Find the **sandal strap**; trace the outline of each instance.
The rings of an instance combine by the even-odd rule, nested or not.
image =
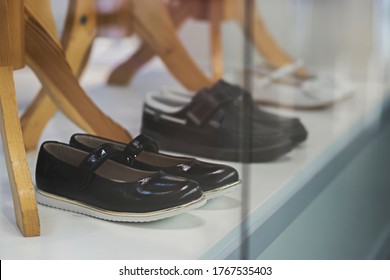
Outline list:
[[[156,153],[160,150],[159,149],[157,142],[148,136],[143,134],[140,134],[135,138],[127,145],[126,146],[123,151],[124,154],[131,159],[133,159],[137,157],[143,150]]]
[[[303,67],[303,65],[302,61],[298,60],[293,63],[285,65],[273,71],[267,75],[263,78],[259,79],[256,83],[258,86],[263,87],[267,86],[275,81],[282,79],[294,73],[302,67]],[[256,73],[256,68],[255,71]]]
[[[81,182],[76,188],[80,189],[84,189],[86,185],[89,181],[94,172],[108,160],[114,157],[121,155],[123,153],[117,149],[111,144],[105,143],[100,146],[89,153],[83,160],[80,164],[79,168],[85,171],[85,175],[81,181]]]

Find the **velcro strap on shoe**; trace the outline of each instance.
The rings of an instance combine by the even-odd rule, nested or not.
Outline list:
[[[142,134],[135,138],[125,147],[123,151],[125,155],[131,158],[136,158],[143,150],[151,152],[157,153],[159,149],[156,141],[146,135]]]
[[[206,90],[202,90],[194,97],[192,102],[193,106],[189,109],[186,115],[190,122],[198,126],[203,124],[212,117],[215,113],[225,102],[230,101],[230,98],[217,98],[208,91]]]
[[[216,99],[221,100],[229,100],[232,102],[244,102],[243,107],[244,108],[249,108],[246,106],[251,106],[251,103],[253,106],[253,99],[251,94],[247,91],[240,87],[239,86],[230,84],[222,80],[219,80],[214,86],[211,90],[211,92],[215,97]]]
[[[214,95],[216,99],[225,101],[227,100],[234,101],[241,97],[245,92],[244,90],[237,86],[228,83],[223,80],[219,80],[211,89],[210,92]]]
[[[79,168],[85,171],[86,173],[83,179],[80,183],[76,188],[80,189],[84,188],[94,172],[102,165],[108,160],[114,157],[122,155],[122,152],[114,147],[112,144],[105,143],[92,151],[86,156],[80,164]]]

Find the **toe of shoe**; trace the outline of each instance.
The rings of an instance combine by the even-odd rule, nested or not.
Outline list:
[[[237,171],[237,170],[232,167],[224,165],[220,165],[211,172],[206,176],[201,185],[203,191],[207,191],[225,186],[235,183],[239,181],[239,175]]]
[[[148,182],[142,187],[145,194],[149,197],[150,203],[155,203],[153,204],[159,205],[159,208],[175,207],[200,199],[203,195],[198,183],[192,180],[186,178],[164,174],[162,174],[157,176]]]

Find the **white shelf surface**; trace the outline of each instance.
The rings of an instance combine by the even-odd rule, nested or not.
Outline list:
[[[239,247],[241,218],[241,193],[238,191],[209,202],[203,207],[179,216],[156,222],[139,224],[108,222],[39,205],[39,213],[41,225],[41,236],[32,238],[23,238],[16,225],[10,189],[3,159],[1,163],[0,230],[0,259],[200,259],[204,258],[208,259],[232,257]],[[248,231],[252,234],[282,207],[314,176],[362,132],[376,125],[387,90],[381,84],[367,83],[359,86],[356,96],[329,109],[309,112],[282,110],[274,110],[281,114],[299,116],[310,133],[307,141],[282,158],[272,163],[253,164],[245,166],[237,163],[229,163],[241,172],[243,168],[250,168],[250,177],[245,179],[250,187]],[[114,119],[120,123],[134,135],[139,133],[144,93],[165,84],[177,84],[163,69],[157,61],[152,67],[145,68],[131,86],[123,88],[105,86],[104,81],[109,69],[100,60],[95,60],[83,80],[84,87],[95,102]],[[41,142],[47,140],[68,141],[72,134],[81,131],[59,113],[50,122],[41,138]],[[28,69],[16,72],[16,79],[20,111],[24,110],[34,94],[39,88],[39,83]],[[28,153],[30,167],[33,175],[37,152]],[[292,221],[282,217],[280,222],[286,226]],[[277,235],[278,230],[270,231]]]

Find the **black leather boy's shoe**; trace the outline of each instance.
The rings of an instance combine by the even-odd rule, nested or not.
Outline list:
[[[231,111],[234,101],[231,97],[220,98],[206,90],[202,90],[193,97],[190,103],[184,106],[168,105],[164,107],[158,107],[147,101],[144,106],[142,124],[142,133],[150,136],[157,140],[162,149],[199,156],[230,161],[261,162],[271,161],[285,154],[291,150],[293,145],[289,137],[282,130],[247,120],[245,110],[237,111]],[[243,131],[242,119],[249,128]],[[242,156],[250,154],[249,159]],[[240,114],[244,115],[243,119]]]
[[[255,122],[267,126],[272,127],[278,130],[282,130],[290,139],[295,145],[306,140],[308,135],[307,131],[301,122],[298,118],[291,118],[282,116],[265,111],[258,107],[253,100],[251,94],[250,94],[238,86],[228,83],[223,80],[219,80],[213,87],[209,89],[210,94],[214,95],[214,98],[222,101],[228,99],[232,101],[226,108],[229,114],[238,115],[243,108],[249,108],[252,110],[250,118]],[[190,103],[194,95],[189,93],[185,93],[174,89],[166,89],[160,91],[152,92],[148,94],[146,102],[152,107],[164,109],[175,106],[179,107],[179,106],[183,107]],[[246,100],[247,104],[243,105],[243,96],[246,96]],[[246,117],[250,117],[248,113]]]
[[[209,91],[218,100],[224,101],[227,97],[233,101],[228,109],[231,114],[239,114],[242,108],[251,109],[251,115],[249,114],[249,110],[245,110],[246,116],[251,120],[270,127],[281,130],[290,137],[291,140],[295,145],[306,140],[308,134],[306,129],[298,118],[291,118],[285,117],[265,111],[258,107],[254,101],[251,94],[238,86],[227,83],[223,80],[219,80]],[[150,92],[147,96],[147,103],[156,108],[168,108],[174,106],[179,106],[183,107],[191,102],[191,101],[195,94],[182,92],[174,89],[165,89],[160,91]],[[244,100],[243,96],[247,96]]]
[[[122,155],[113,158],[113,160],[137,169],[152,171],[162,171],[170,175],[184,177],[197,182],[207,199],[214,198],[235,190],[238,186],[239,182],[238,172],[233,168],[229,166],[199,161],[193,158],[179,157],[159,153],[158,144],[148,136],[141,134],[128,144],[126,144],[100,137],[86,134],[74,134],[71,138],[70,145],[86,151],[91,151],[103,144],[108,143],[117,149],[123,151]]]
[[[307,131],[301,122],[298,118],[290,118],[267,112],[259,108],[255,103],[252,98],[251,94],[247,92],[243,89],[238,86],[230,84],[223,80],[219,80],[210,90],[211,93],[216,96],[217,99],[221,99],[230,98],[234,101],[235,108],[232,107],[231,109],[237,111],[237,107],[242,106],[241,102],[244,102],[242,96],[247,96],[248,104],[243,106],[252,106],[252,119],[256,122],[266,125],[281,129],[290,137],[291,141],[297,144],[306,140],[308,135]]]
[[[109,144],[105,144],[88,153],[65,144],[56,142],[44,142],[40,149],[36,169],[36,183],[37,187],[36,196],[39,203],[49,206],[79,213],[106,220],[126,222],[145,222],[170,217],[204,205],[206,201],[202,192],[196,182],[180,177],[171,176],[161,172],[151,172],[138,170],[118,163],[109,159],[119,157],[122,153]]]

